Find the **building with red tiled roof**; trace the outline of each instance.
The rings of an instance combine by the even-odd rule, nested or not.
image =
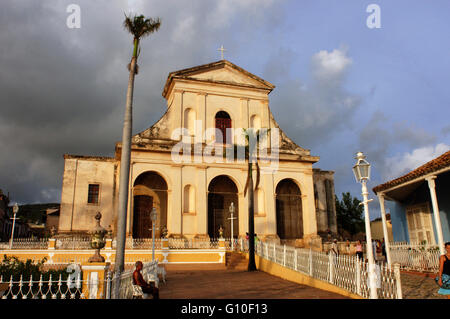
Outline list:
[[[450,240],[450,151],[447,152],[402,176],[374,187],[373,190],[378,196],[381,204],[387,199],[386,207],[390,207],[391,219],[393,230],[394,241],[423,242],[442,245]],[[384,205],[380,205],[383,209]]]
[[[419,179],[429,174],[438,174],[442,171],[450,170],[450,151],[449,151],[432,160],[410,172],[400,177],[385,183],[377,186],[372,189],[376,193],[383,191],[416,179]]]

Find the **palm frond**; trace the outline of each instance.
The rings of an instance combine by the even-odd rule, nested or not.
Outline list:
[[[133,16],[129,15],[125,15],[125,19],[123,25],[125,29],[133,35],[135,39],[139,39],[143,37],[147,36],[154,32],[158,30],[161,24],[160,18],[154,18],[156,19],[150,18],[146,19],[143,15],[135,15]]]

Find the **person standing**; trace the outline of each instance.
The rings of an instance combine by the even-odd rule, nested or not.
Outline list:
[[[335,256],[337,256],[339,252],[338,250],[337,241],[338,240],[334,239],[332,244],[331,247],[330,252],[334,253]]]
[[[381,251],[382,255],[384,258],[385,262],[387,262],[387,258],[386,249],[384,237],[381,242]]]
[[[356,247],[356,256],[361,260],[363,260],[363,250],[362,245],[360,240],[358,240],[355,249]]]
[[[440,256],[439,263],[440,264],[439,271],[439,275],[436,279],[440,288],[437,292],[442,295],[446,295],[449,300],[450,298],[450,242],[446,242],[445,244],[446,254]]]

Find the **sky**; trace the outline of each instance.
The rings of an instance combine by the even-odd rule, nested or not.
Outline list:
[[[399,176],[450,150],[450,39],[449,1],[355,0],[340,1],[324,0],[193,0],[127,0],[90,1],[80,0],[2,0],[0,14],[0,188],[19,204],[60,202],[64,163],[63,154],[113,156],[115,143],[121,139],[128,74],[126,67],[132,54],[132,37],[123,29],[124,14],[137,13],[163,20],[159,31],[141,41],[140,71],[136,78],[134,96],[133,135],[153,125],[166,110],[166,102],[161,94],[169,72],[220,60],[219,46],[225,46],[225,59],[270,82],[277,87],[269,94],[271,111],[282,129],[299,145],[321,159],[314,167],[335,171],[335,190],[338,197],[345,191],[361,199],[361,188],[352,175],[356,152],[363,151],[373,168],[369,188]],[[73,11],[67,9],[73,3],[80,8],[80,28],[69,28],[67,22]],[[371,3],[379,7],[379,28],[368,28],[375,11],[366,10]],[[370,203],[372,219],[379,216],[378,203]]]

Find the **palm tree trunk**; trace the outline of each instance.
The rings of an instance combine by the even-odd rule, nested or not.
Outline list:
[[[252,172],[252,160],[253,159],[249,158],[248,170],[249,178],[249,183],[248,187],[249,195],[249,212],[248,216],[249,220],[248,219],[249,229],[249,254],[248,271],[253,271],[257,270],[255,260],[255,243],[254,220],[254,194]]]
[[[118,217],[117,232],[116,254],[115,261],[115,269],[117,274],[120,274],[124,269],[125,242],[126,238],[126,224],[128,200],[129,182],[131,147],[132,121],[132,108],[134,85],[136,62],[137,64],[137,48],[139,41],[135,38],[134,45],[133,56],[131,61],[129,79],[127,91],[126,104],[123,127],[123,131],[121,155],[120,159],[121,163],[120,169],[119,190]],[[118,298],[118,291],[116,291],[116,295]],[[116,285],[118,290],[119,285]]]

